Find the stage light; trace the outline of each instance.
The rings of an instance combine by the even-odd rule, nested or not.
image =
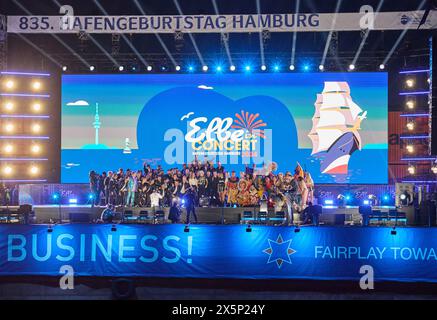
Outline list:
[[[6,166],[3,168],[3,172],[5,175],[9,175],[11,174],[13,170],[12,171],[12,167],[8,166]]]
[[[335,202],[331,199],[326,199],[324,202],[325,205],[333,205],[334,203]]]
[[[189,225],[185,225],[184,230],[184,232],[188,233],[190,230],[190,229]]]
[[[273,66],[273,70],[277,72],[280,70],[280,66],[276,64],[276,65]]]
[[[52,195],[53,200],[55,200],[59,199],[59,194],[56,193]]]
[[[411,122],[407,122],[406,126],[408,130],[412,131],[413,130],[414,130],[415,125],[413,121],[409,121]]]
[[[40,151],[40,146],[36,144],[32,145],[31,149],[32,153],[39,153]]]
[[[415,105],[414,101],[410,100],[406,102],[406,106],[410,109],[414,109]]]
[[[161,71],[166,71],[167,69],[167,67],[165,66],[161,66]]]
[[[14,107],[14,104],[11,102],[6,102],[4,106],[7,111],[12,111]]]
[[[31,174],[34,175],[38,174],[39,170],[40,169],[36,166],[31,166],[29,171],[30,171]]]
[[[406,195],[404,193],[400,195],[400,198],[401,200],[405,200],[406,199]]]
[[[205,65],[203,67],[202,65],[202,69],[204,72],[208,71],[208,67],[209,66]]]
[[[92,66],[92,64],[89,68],[90,71],[94,71],[95,70],[95,66]]]
[[[41,109],[41,104],[39,103],[34,103],[32,106],[33,110],[36,111],[40,111]]]
[[[178,64],[176,67],[175,65],[175,70],[178,71],[182,70],[181,69],[181,68]]]
[[[14,88],[15,84],[14,81],[10,80],[7,80],[5,83],[5,87],[10,90]]]
[[[414,85],[414,80],[412,79],[407,79],[406,82],[405,81],[407,87],[412,88]]]
[[[431,81],[429,77],[427,80],[428,85],[429,84],[430,84]]]
[[[42,85],[41,86],[41,82],[37,81],[34,81],[32,84],[32,88],[35,90],[40,90]]]
[[[305,71],[309,71],[310,68],[309,65],[308,66],[307,64],[303,66],[303,70]]]
[[[265,71],[267,69],[265,65],[262,65],[261,68],[262,71]]]
[[[351,196],[350,195],[346,195],[345,198],[348,202],[351,198]]]
[[[295,66],[294,65],[290,65],[289,68],[292,72],[293,71],[295,70]]]
[[[414,166],[413,165],[409,165],[407,169],[409,174],[414,175],[416,170]]]
[[[250,224],[249,223],[246,227],[246,232],[252,232],[252,228]]]
[[[380,70],[384,70],[385,69],[385,65],[384,64],[380,64],[379,67]]]
[[[4,146],[4,152],[7,153],[11,153],[13,150],[13,146],[9,144],[8,144]]]
[[[35,133],[39,133],[41,130],[41,126],[38,124],[34,124],[32,127],[32,131]]]
[[[221,72],[222,70],[222,66],[218,65],[219,66],[216,66],[215,70],[216,68],[216,72]]]
[[[78,200],[75,198],[71,198],[68,200],[69,204],[77,204]]]
[[[435,165],[431,167],[431,171],[435,174],[437,174],[437,165]]]
[[[88,199],[92,200],[93,198],[94,200],[94,195],[93,194],[89,194],[88,197]]]
[[[366,199],[367,200],[363,200],[363,205],[369,205],[370,203],[370,201]]]
[[[120,65],[122,66],[119,66],[119,71],[123,71],[124,70],[124,66]]]
[[[152,72],[152,68],[153,69],[151,65],[148,65],[146,68],[146,70],[150,72],[151,70]]]
[[[4,127],[5,131],[9,133],[13,132],[14,128],[14,125],[10,123],[6,124]]]
[[[388,196],[390,195],[384,195],[383,198],[384,201],[388,201],[390,197]]]
[[[235,71],[236,68],[235,65],[231,65],[230,67],[230,71]]]
[[[354,64],[350,64],[349,66],[349,70],[354,70],[355,69],[355,65]]]
[[[188,66],[188,70],[189,72],[193,72],[194,70],[194,66]]]
[[[246,72],[252,71],[251,70],[251,66],[250,65],[246,65],[244,68]]]
[[[410,144],[406,146],[406,149],[409,153],[413,153],[414,151],[414,146]]]
[[[67,66],[63,66],[62,69],[64,72],[67,71],[68,67],[67,69]]]
[[[324,70],[324,65],[319,65],[319,70],[322,71]]]

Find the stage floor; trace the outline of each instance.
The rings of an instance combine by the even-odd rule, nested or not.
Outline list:
[[[35,213],[36,223],[46,224],[47,223],[58,223],[61,219],[63,223],[75,222],[78,218],[83,220],[79,222],[94,221],[100,218],[101,214],[105,207],[101,206],[79,205],[70,204],[72,205],[34,205],[33,209]],[[253,212],[255,217],[259,214],[260,207],[200,207],[195,209],[198,217],[198,222],[204,224],[235,224],[246,223],[246,221],[242,221],[243,212],[248,211]],[[360,225],[362,218],[358,211],[358,206],[348,206],[344,207],[330,206],[324,206],[322,214],[320,216],[320,223],[328,225]],[[149,217],[150,218],[141,220],[142,223],[152,223],[156,222],[153,218],[156,210],[146,207],[142,208],[116,207],[117,214],[115,222],[119,222],[125,211],[131,211],[133,218],[130,222],[135,222],[140,215]],[[275,219],[276,215],[273,210],[267,214],[268,220],[260,222],[271,225],[283,223]],[[162,223],[170,222],[167,219],[169,211],[168,207],[160,209],[164,212],[164,220],[158,221]],[[389,206],[373,207],[385,213],[396,207]],[[7,209],[13,212],[19,209],[18,205],[8,207],[0,207],[1,212]],[[301,222],[300,214],[294,213],[294,222]],[[182,217],[183,223],[185,220],[186,210],[183,208]]]

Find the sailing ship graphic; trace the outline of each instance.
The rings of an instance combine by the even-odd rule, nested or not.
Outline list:
[[[350,94],[350,88],[347,82],[328,81],[324,83],[324,88],[322,93],[317,95],[317,99],[315,103],[315,112],[312,121],[312,129],[308,135],[312,142],[313,147],[311,155],[321,160],[321,172],[326,174],[337,175],[347,174],[349,161],[352,154],[357,150],[361,150],[362,144],[361,138],[359,133],[361,121],[366,118],[367,112],[362,110],[356,103],[354,103]]]

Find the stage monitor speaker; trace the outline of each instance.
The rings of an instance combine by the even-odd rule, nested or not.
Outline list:
[[[69,215],[70,224],[71,223],[87,223],[91,222],[91,215],[87,213],[74,213],[70,212]]]
[[[437,36],[435,35],[430,38],[430,93],[429,108],[430,112],[429,127],[430,137],[431,135],[430,144],[430,151],[431,155],[437,155]]]

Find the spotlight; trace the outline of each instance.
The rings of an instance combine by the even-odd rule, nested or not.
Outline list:
[[[14,107],[14,106],[12,102],[7,102],[4,106],[7,111],[12,111]]]
[[[407,169],[409,173],[409,174],[413,175],[415,174],[415,170],[416,170],[414,166],[413,165],[409,165]]]
[[[400,195],[400,199],[403,200],[407,199],[406,198],[406,194],[404,193]]]
[[[188,69],[188,71],[193,72],[194,71],[194,67],[193,66],[189,66]]]
[[[123,71],[124,70],[124,66],[120,65],[119,67],[119,71]]]
[[[77,204],[78,200],[75,198],[71,198],[68,200],[69,204]]]
[[[412,109],[416,106],[415,105],[414,101],[410,100],[406,102],[406,106],[410,109]]]
[[[411,121],[406,124],[407,129],[411,131],[414,130],[415,125],[413,121]]]
[[[290,65],[289,68],[291,71],[295,70],[295,66],[294,65]]]
[[[394,226],[393,229],[391,231],[391,235],[396,235],[397,233],[396,229]]]
[[[8,144],[4,146],[4,152],[7,153],[11,153],[13,150],[13,146],[9,144]]]
[[[406,146],[406,149],[409,153],[413,153],[414,151],[414,146],[410,144]]]
[[[35,133],[39,133],[41,130],[41,126],[38,124],[34,124],[32,127],[32,131]]]
[[[331,199],[326,199],[324,202],[325,205],[333,205],[334,203],[335,202]]]
[[[346,195],[345,198],[348,202],[351,198],[351,196],[350,195]]]
[[[230,71],[235,71],[236,68],[235,65],[231,65],[230,67]]]
[[[7,80],[5,83],[6,88],[9,89],[13,89],[15,85],[14,81],[10,80]]]
[[[370,201],[366,199],[367,200],[363,200],[363,205],[369,205],[370,203]]]
[[[324,70],[324,65],[320,64],[322,65],[319,65],[319,70],[322,71]]]
[[[310,68],[309,65],[308,66],[307,64],[303,66],[303,70],[305,71],[309,71]]]
[[[5,131],[10,133],[11,132],[14,130],[14,125],[10,123],[6,124],[4,128],[5,128]]]
[[[431,171],[435,174],[437,174],[437,165],[435,165],[431,167]]]
[[[406,82],[405,81],[407,87],[412,88],[414,85],[414,80],[412,79],[407,79]]]
[[[384,64],[380,64],[379,67],[380,70],[384,70],[385,69],[385,65]]]
[[[202,69],[204,72],[208,71],[208,66],[206,65],[205,64],[202,68]]]
[[[30,169],[31,170],[29,170],[32,175],[36,175],[39,171],[39,168],[36,166],[31,166]]]
[[[62,69],[64,72],[67,71],[68,67],[67,69],[67,66],[63,66]]]
[[[388,195],[384,195],[383,198],[384,201],[388,201],[390,197]]]
[[[250,65],[246,65],[244,69],[246,69],[244,70],[248,72],[251,71],[251,66]]]
[[[191,230],[190,229],[189,225],[185,225],[184,230],[185,233],[187,233]]]
[[[53,200],[58,200],[59,198],[59,194],[56,193],[52,195]]]
[[[355,69],[355,65],[354,64],[350,64],[349,66],[349,70],[354,70]]]
[[[181,69],[181,68],[178,64],[176,67],[175,65],[175,70],[178,71],[182,70]]]
[[[261,68],[262,71],[265,71],[266,70],[266,66],[264,65],[262,65]]]
[[[275,70],[273,71],[277,71],[276,72],[280,70],[280,66],[278,65],[274,65],[273,69]]]
[[[34,145],[32,145],[31,150],[33,153],[39,153],[40,151],[40,146],[36,144]]]
[[[90,71],[94,71],[95,69],[95,67],[94,66],[90,66],[89,69]]]
[[[88,197],[88,199],[92,200],[93,198],[94,200],[94,195],[93,194],[89,194]]]
[[[152,66],[150,65],[148,65],[146,69],[148,70],[146,71],[150,71],[148,72],[152,71]]]
[[[216,66],[216,70],[217,72],[221,72],[222,70],[222,66],[218,65],[220,66]]]
[[[5,166],[3,169],[4,174],[6,175],[10,175],[12,172],[13,171],[11,167],[9,166]]]
[[[40,90],[42,85],[41,86],[41,82],[37,81],[34,81],[32,84],[33,91],[34,90]]]
[[[246,232],[252,232],[252,228],[250,224],[249,223],[246,227]]]
[[[41,104],[39,103],[34,103],[32,106],[33,110],[36,111],[40,111],[41,109]]]

